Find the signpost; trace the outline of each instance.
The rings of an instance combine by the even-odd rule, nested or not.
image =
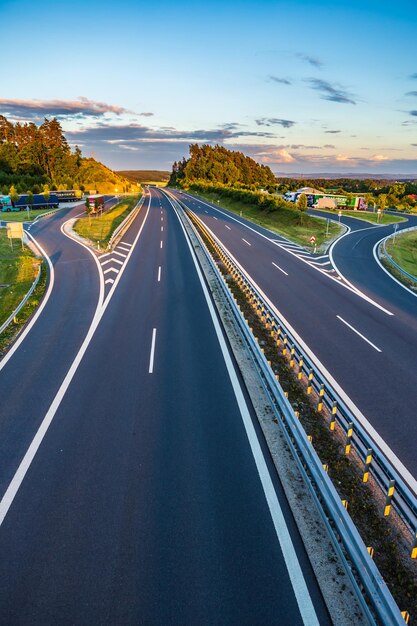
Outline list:
[[[339,224],[341,220],[340,219],[342,215],[342,211],[339,210],[338,214],[339,220]]]
[[[316,251],[316,238],[313,234],[311,237],[310,235],[310,242],[314,247],[314,254]]]
[[[23,248],[23,240],[24,234],[23,223],[19,222],[10,222],[6,224],[7,232],[7,236],[10,240],[11,249],[13,250],[13,246],[12,239],[21,239],[22,250]]]
[[[326,235],[329,235],[329,229],[330,221],[331,221],[328,217],[326,220],[327,227],[326,228]]]
[[[398,224],[394,224],[394,231],[393,242],[395,246],[396,239],[396,235],[398,228]]]

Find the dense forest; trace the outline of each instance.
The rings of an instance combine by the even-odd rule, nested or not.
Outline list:
[[[169,181],[170,176],[170,172],[161,170],[123,170],[121,171],[117,171],[117,175],[118,174],[133,182],[142,184],[143,183],[154,182],[165,183]]]
[[[260,164],[240,152],[232,151],[218,145],[214,146],[191,144],[190,149],[190,158],[174,163],[169,185],[186,187],[199,181],[250,189],[269,188],[274,192],[276,185],[275,177],[269,167]]]
[[[14,124],[0,114],[0,192],[7,195],[12,185],[19,193],[33,192],[38,193],[47,185],[50,190],[67,189],[96,190],[103,193],[113,191],[117,187],[120,192],[129,190],[132,183],[93,159],[83,158],[81,151],[77,146],[71,151],[58,119],[46,119],[38,126],[32,122]]]

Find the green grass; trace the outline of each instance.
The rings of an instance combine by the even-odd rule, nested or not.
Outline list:
[[[7,238],[6,229],[0,229],[0,285],[7,285],[0,287],[0,325],[4,322],[18,305],[29,290],[37,274],[41,260],[36,258],[26,245],[22,251],[20,240],[13,240],[13,251],[10,247],[10,240]]]
[[[105,247],[109,241],[114,231],[132,210],[138,201],[138,195],[125,198],[119,203],[104,213],[100,216],[85,216],[76,221],[73,228],[76,233],[89,240],[96,246],[98,241],[101,247]]]
[[[253,206],[223,197],[219,194],[215,192],[204,193],[192,194],[202,197],[211,202],[234,213],[242,216],[293,241],[311,249],[311,244],[309,240],[313,234],[316,238],[316,243],[318,250],[326,241],[334,239],[343,231],[337,224],[329,223],[329,234],[326,234],[327,226],[325,220],[312,217],[306,214],[303,215],[303,224],[300,223],[300,216],[298,211],[285,209],[267,212]]]
[[[342,210],[342,215],[347,217],[351,217],[365,221],[377,224],[378,223],[382,225],[390,224],[398,222],[403,222],[407,220],[402,217],[389,214],[382,214],[378,220],[378,216],[376,212],[362,211],[346,210]],[[324,209],[317,209],[323,211],[337,217],[338,215],[338,210]]]
[[[413,276],[417,277],[417,231],[413,231],[406,233],[397,235],[395,239],[391,238],[387,243],[386,248],[389,254],[398,265]]]
[[[54,212],[61,209],[54,209],[50,211],[46,211],[45,209],[41,209],[37,210],[30,210],[30,217],[28,220],[28,215],[26,209],[18,212],[0,212],[0,221],[9,222],[31,222],[37,217],[42,214]]]

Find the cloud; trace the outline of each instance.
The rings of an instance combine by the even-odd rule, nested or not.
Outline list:
[[[327,81],[320,79],[315,78],[311,78],[306,80],[310,83],[312,89],[318,91],[322,94],[320,99],[324,99],[333,102],[356,105],[356,103],[353,99],[353,95],[344,90],[343,88],[337,85],[333,85]]]
[[[104,142],[112,144],[122,143],[124,144],[151,141],[156,141],[167,142],[171,141],[219,143],[232,139],[243,137],[251,137],[276,138],[273,133],[262,131],[256,132],[235,130],[237,125],[233,123],[227,128],[219,128],[206,130],[202,129],[187,131],[189,130],[179,130],[169,127],[159,128],[155,128],[135,123],[120,125],[122,124],[115,124],[99,123],[94,126],[82,128],[78,130],[72,130],[65,132],[69,139],[73,141],[82,140],[86,142]]]
[[[337,134],[341,132],[341,130],[329,130],[325,131],[325,134]]]
[[[278,77],[274,75],[269,75],[268,78],[270,81],[286,85],[292,85],[292,83],[289,79]]]
[[[297,53],[296,56],[316,68],[321,69],[324,65],[322,61],[315,57],[312,57],[303,53]]]
[[[131,112],[122,107],[101,102],[92,101],[84,97],[79,97],[76,101],[66,100],[40,100],[34,99],[28,100],[0,98],[0,112],[7,116],[18,117],[24,119],[36,119],[40,117],[49,116],[65,118],[72,117],[100,117],[107,113],[119,115]]]
[[[417,91],[410,91],[405,94],[407,96],[417,96]]]
[[[417,143],[412,143],[409,145],[416,147],[417,147]]]
[[[270,126],[279,125],[285,128],[290,128],[296,124],[296,122],[295,121],[278,118],[260,118],[255,120],[256,124],[259,126]]]
[[[141,112],[139,115],[143,117],[150,117],[154,116],[154,113],[152,112]]]
[[[331,144],[326,144],[322,147],[324,148],[329,149],[335,149],[335,145]]]
[[[279,148],[263,152],[259,152],[255,155],[259,158],[261,156],[261,160],[265,163],[290,163],[295,162],[296,159],[284,148]]]
[[[414,74],[410,75],[410,78],[413,79],[417,79],[417,73],[412,73]]]
[[[383,155],[378,154],[370,157],[369,158],[370,161],[376,161],[378,162],[385,161],[389,160],[389,158]]]
[[[417,116],[417,110],[413,110],[409,112],[411,116]]]

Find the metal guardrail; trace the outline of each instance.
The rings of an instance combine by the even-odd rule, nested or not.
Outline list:
[[[143,194],[133,209],[126,217],[120,225],[116,228],[109,241],[107,245],[107,249],[111,249],[124,234],[131,224],[136,215],[140,209],[144,201],[145,194]]]
[[[322,463],[295,414],[293,409],[276,379],[274,374],[233,297],[222,275],[210,255],[199,233],[190,220],[201,247],[216,276],[218,282],[225,294],[232,312],[261,375],[262,380],[275,408],[288,443],[293,452],[298,465],[303,475],[310,490],[320,504],[318,509],[326,524],[339,555],[346,561],[339,545],[342,544],[378,617],[384,625],[404,625],[404,620],[399,609],[357,530],[341,501],[340,497],[323,467]],[[215,237],[196,216],[170,194],[170,199],[180,208],[193,215],[202,229],[224,258],[227,258],[231,267],[237,265],[229,257]],[[364,600],[360,589],[349,567],[347,571],[371,623],[375,622]],[[254,296],[260,297],[244,275],[240,278]],[[241,275],[241,269],[236,267],[235,271]],[[290,335],[284,331],[287,339]],[[274,317],[270,316],[271,323]]]
[[[396,263],[387,251],[386,248],[386,242],[390,239],[395,238],[402,235],[403,233],[417,230],[417,226],[416,226],[405,229],[401,229],[399,232],[397,231],[384,239],[382,243],[383,253],[389,262],[402,274],[412,281],[417,283],[417,277],[409,273]]]
[[[2,325],[0,328],[0,334],[5,330],[26,303],[32,294],[36,287],[39,281],[41,273],[41,265],[40,263],[37,275],[29,290],[23,299],[20,303],[8,318]]]

